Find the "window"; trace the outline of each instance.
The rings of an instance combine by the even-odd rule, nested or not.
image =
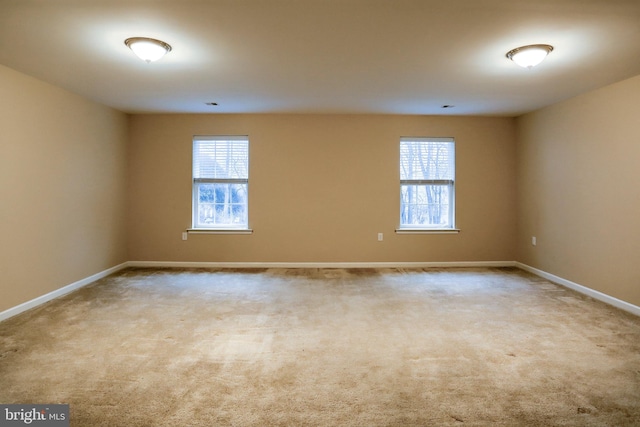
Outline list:
[[[453,138],[400,138],[400,189],[401,195],[400,218],[400,230],[455,230],[455,144]]]
[[[193,229],[248,230],[248,174],[249,142],[247,136],[195,136],[193,140]]]

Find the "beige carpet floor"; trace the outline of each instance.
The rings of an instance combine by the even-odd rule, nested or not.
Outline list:
[[[99,281],[80,290],[0,323],[0,403],[70,403],[72,426],[626,426],[640,425],[640,319],[521,271],[520,269],[283,269],[247,270],[129,269]]]

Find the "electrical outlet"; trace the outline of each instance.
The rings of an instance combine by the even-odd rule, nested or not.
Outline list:
[[[378,241],[383,241],[383,233],[378,233],[377,238]]]
[[[535,236],[532,236],[531,241],[532,246],[536,246],[537,244],[537,240]]]
[[[188,233],[185,231],[186,232],[182,232],[182,240],[185,241],[186,241],[188,237]]]

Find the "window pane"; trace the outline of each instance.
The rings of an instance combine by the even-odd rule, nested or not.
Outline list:
[[[432,228],[453,228],[451,211],[452,205],[452,185],[401,185],[401,227]]]
[[[228,140],[199,140],[195,139],[193,149],[193,178],[230,179],[248,179],[248,140],[236,140],[232,139]]]
[[[248,186],[249,158],[249,142],[247,136],[193,136],[193,228],[248,228],[247,190]]]
[[[400,143],[400,180],[430,180],[439,179],[454,180],[455,174],[455,157],[454,142],[450,141],[430,140],[418,140],[402,139]]]
[[[454,221],[455,151],[455,143],[453,138],[409,137],[403,137],[400,141],[400,165],[401,208],[400,228],[430,229],[451,229],[455,227]]]
[[[197,222],[196,227],[203,227],[208,228],[221,227],[244,228],[248,226],[247,203],[247,184],[233,184],[225,183],[205,184],[201,183],[197,185]]]

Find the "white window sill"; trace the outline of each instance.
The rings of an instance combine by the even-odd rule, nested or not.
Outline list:
[[[223,234],[227,235],[234,234],[252,234],[254,229],[201,229],[203,228],[193,229],[191,228],[186,230],[190,234]]]
[[[405,228],[401,229],[395,229],[396,234],[458,234],[462,230],[456,229],[416,229]]]

